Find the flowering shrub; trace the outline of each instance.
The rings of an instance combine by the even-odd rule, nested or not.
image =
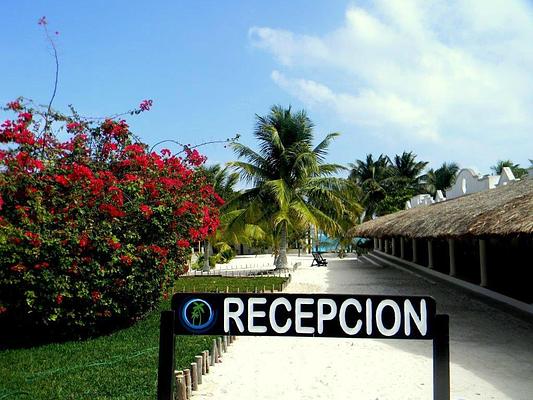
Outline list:
[[[63,142],[50,132],[39,133],[39,124],[33,120],[39,112],[15,100],[6,106],[17,114],[16,119],[5,121],[0,128],[0,318],[2,326],[40,326],[52,331],[91,331],[100,325],[135,319],[152,308],[173,283],[174,278],[184,271],[191,242],[202,240],[216,230],[219,222],[218,215],[219,198],[197,168],[206,160],[195,150],[185,149],[183,159],[164,149],[160,153],[150,152],[145,144],[134,141],[126,121],[109,119],[99,122],[53,113],[54,125],[66,130],[71,137]],[[132,114],[148,110],[153,102],[145,101]]]

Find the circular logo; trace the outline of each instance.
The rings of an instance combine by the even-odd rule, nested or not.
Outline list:
[[[209,303],[202,299],[196,298],[186,302],[182,309],[181,318],[185,327],[192,332],[199,333],[206,331],[212,326],[215,320],[215,315]]]

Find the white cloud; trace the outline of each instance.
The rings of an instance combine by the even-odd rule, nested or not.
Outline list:
[[[279,63],[282,71],[273,71],[271,77],[276,84],[309,107],[325,107],[344,120],[382,137],[389,136],[399,141],[409,139],[427,143],[444,142],[451,148],[456,144],[483,142],[492,157],[508,138],[518,142],[528,139],[532,132],[533,88],[533,8],[521,0],[436,1],[418,0],[380,0],[365,8],[354,6],[348,8],[342,26],[322,36],[305,35],[266,27],[252,27],[249,33],[252,44],[272,54]]]

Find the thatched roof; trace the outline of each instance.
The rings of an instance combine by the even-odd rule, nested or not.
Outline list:
[[[523,180],[509,183],[504,186],[429,205],[398,212],[377,218],[354,227],[351,231],[355,236],[364,237],[379,237],[402,236],[414,238],[432,237],[437,238],[456,238],[466,236],[481,236],[526,234],[533,235],[533,179],[527,177]]]

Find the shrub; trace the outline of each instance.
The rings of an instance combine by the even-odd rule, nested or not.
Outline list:
[[[190,242],[202,240],[216,230],[218,223],[218,206],[222,201],[196,169],[206,160],[195,150],[185,149],[183,159],[165,149],[158,153],[148,151],[147,145],[134,140],[126,121],[108,119],[96,122],[81,118],[76,113],[71,117],[53,113],[51,118],[54,125],[66,130],[70,137],[62,142],[48,127],[48,121],[42,134],[34,117],[39,112],[16,101],[8,104],[8,108],[18,113],[18,118],[3,123],[0,129],[0,290],[0,325],[19,328],[40,327],[52,332],[91,332],[103,325],[111,325],[136,319],[154,307],[178,274],[182,273],[190,250]]]

